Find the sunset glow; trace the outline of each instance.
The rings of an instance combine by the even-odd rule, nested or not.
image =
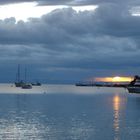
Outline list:
[[[128,82],[132,81],[133,78],[131,77],[124,77],[117,76],[113,77],[101,77],[95,78],[95,81],[100,82]]]

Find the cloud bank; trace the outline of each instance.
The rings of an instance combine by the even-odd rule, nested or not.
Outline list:
[[[94,11],[89,11],[77,12],[71,8],[57,9],[48,14],[44,15],[40,18],[32,18],[27,22],[20,21],[16,23],[14,18],[5,19],[0,21],[0,61],[2,66],[6,68],[5,63],[9,66],[20,63],[34,67],[35,68],[30,70],[32,78],[35,74],[42,78],[46,77],[50,82],[73,82],[93,76],[104,76],[120,74],[121,75],[134,75],[140,73],[139,57],[140,51],[139,41],[140,31],[140,16],[133,16],[130,12],[130,5],[139,4],[139,1],[134,1],[124,0],[121,6],[119,4],[120,1],[116,0],[108,0],[105,2],[102,0],[70,1],[65,2],[64,0],[56,1],[43,0],[37,2],[40,4],[69,4],[80,5],[97,4],[100,6]],[[20,1],[12,1],[15,2],[22,2]],[[13,68],[13,74],[14,72],[14,66]]]
[[[43,5],[93,5],[98,4],[96,5],[104,4],[108,3],[117,4],[121,6],[123,5],[127,6],[134,5],[132,6],[136,6],[140,5],[140,1],[138,0],[122,0],[124,1],[120,0],[105,0],[107,1],[103,0],[2,0],[0,2],[0,4],[18,3],[27,2],[34,2],[36,1],[38,4]]]

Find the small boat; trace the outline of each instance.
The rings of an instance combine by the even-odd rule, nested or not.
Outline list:
[[[16,82],[14,83],[16,87],[23,87],[21,86],[25,83],[21,80],[20,79],[20,64],[18,64],[18,68],[16,78]]]
[[[32,86],[41,86],[41,83],[39,82],[35,82],[37,83],[31,83]]]
[[[23,84],[24,86],[24,82],[22,81],[18,81],[20,82],[15,82],[15,86],[18,87],[22,87]]]
[[[31,84],[26,82],[26,73],[27,73],[25,68],[25,80],[23,81],[24,80],[20,80],[20,64],[18,64],[17,77],[17,81],[14,83],[16,87],[19,87],[23,89],[31,89],[32,87],[32,85]]]
[[[25,83],[20,87],[23,89],[32,89],[32,85],[30,84]]]

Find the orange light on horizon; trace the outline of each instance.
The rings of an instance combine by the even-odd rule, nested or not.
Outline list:
[[[99,77],[95,78],[95,81],[100,82],[128,82],[132,81],[133,78],[131,77],[126,77],[117,76],[113,77]]]

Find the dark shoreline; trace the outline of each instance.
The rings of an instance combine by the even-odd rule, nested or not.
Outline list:
[[[83,86],[96,87],[121,87],[125,88],[129,86],[129,84],[122,84],[114,83],[116,84],[111,83],[97,84],[98,83],[91,84],[79,83],[74,84],[77,86]]]

